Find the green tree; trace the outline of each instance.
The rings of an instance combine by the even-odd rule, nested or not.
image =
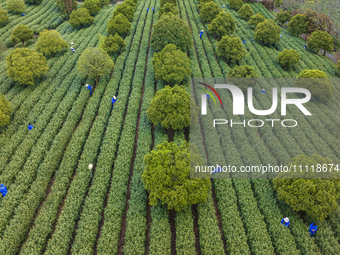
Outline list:
[[[293,35],[297,36],[303,33],[306,33],[308,28],[307,19],[307,17],[301,14],[296,14],[298,15],[293,16],[288,25],[288,29]]]
[[[129,5],[133,7],[134,9],[138,6],[137,5],[133,0],[124,0],[124,3]]]
[[[252,28],[254,28],[259,24],[265,21],[266,20],[265,16],[261,13],[258,13],[250,17],[250,21],[249,19],[248,25]]]
[[[254,36],[255,40],[261,41],[266,45],[274,44],[278,42],[280,39],[281,28],[272,20],[266,20],[263,22],[258,24],[255,29],[255,33]]]
[[[333,41],[334,41],[333,37],[329,35],[326,31],[316,30],[316,31],[312,33],[310,37],[308,38],[307,43],[308,48],[309,48],[318,53],[320,49],[324,49],[324,54],[325,56],[326,52],[331,52],[333,48]]]
[[[126,46],[126,44],[122,38],[117,34],[113,35],[115,36],[110,35],[104,39],[100,46],[107,54],[112,55],[119,51],[119,48],[125,48]]]
[[[152,100],[150,105],[147,111],[147,116],[151,122],[155,125],[159,124],[167,129],[177,130],[186,127],[190,126],[190,94],[185,90],[184,86],[175,85],[174,87],[166,86],[161,90],[157,92]]]
[[[171,3],[167,3],[162,7],[161,7],[159,12],[160,14],[160,16],[165,15],[176,15],[180,12],[179,11],[176,5],[170,4]]]
[[[229,5],[231,9],[233,9],[237,11],[243,6],[243,4],[242,0],[229,0]]]
[[[8,18],[8,14],[7,10],[6,10],[1,7],[0,8],[0,25],[4,23],[6,23],[10,20]]]
[[[215,19],[217,15],[221,12],[221,10],[215,2],[208,2],[210,3],[205,3],[202,7],[199,15],[204,21],[209,23],[214,19]]]
[[[283,0],[275,0],[274,3],[276,7],[280,7],[283,3]]]
[[[168,210],[173,210],[180,211],[185,209],[189,206],[207,201],[208,193],[211,187],[211,183],[209,179],[194,178],[190,178],[190,156],[193,152],[190,149],[190,143],[184,141],[179,148],[175,142],[164,142],[157,147],[144,157],[144,162],[146,166],[143,172],[142,177],[145,189],[149,192],[149,197],[150,205],[157,205],[158,200],[167,205]]]
[[[187,47],[191,46],[192,41],[192,37],[191,32],[189,28],[183,20],[176,16],[163,15],[154,26],[151,37],[151,45],[155,52],[161,51],[166,45],[170,44],[174,44],[183,51],[185,51]]]
[[[233,35],[230,36],[230,37],[226,35],[226,36],[221,37],[223,38],[218,42],[216,52],[217,55],[226,59],[228,63],[242,60],[245,56],[247,51],[243,48],[241,40]]]
[[[251,17],[252,16],[254,15],[254,12],[249,4],[246,4],[245,6],[244,4],[238,12],[239,15],[243,17],[243,19],[247,20],[248,21]]]
[[[324,102],[328,101],[333,95],[334,90],[334,86],[331,82],[327,77],[326,73],[322,71],[314,69],[310,70],[303,70],[298,76],[295,86],[308,89],[311,93],[312,97],[317,100]]]
[[[340,74],[340,59],[337,63],[337,70]]]
[[[67,49],[68,45],[68,43],[60,37],[60,34],[55,30],[47,30],[45,29],[41,32],[40,32],[38,41],[35,46],[37,51],[41,52],[47,55],[51,55],[51,58],[53,58],[54,54],[63,50],[63,49]]]
[[[246,91],[248,87],[252,87],[256,85],[257,84],[258,76],[255,72],[254,68],[251,66],[245,65],[243,66],[235,66],[235,68],[228,71],[227,78],[228,83],[234,84],[234,85],[238,86],[241,90]]]
[[[31,39],[33,39],[34,35],[32,30],[28,28],[24,25],[18,25],[13,31],[10,39],[13,44],[21,42],[22,44],[23,47],[25,43],[25,42]]]
[[[24,12],[26,8],[24,0],[7,0],[7,10],[12,11],[18,13],[22,13]]]
[[[82,4],[81,8],[86,8],[90,14],[92,16],[96,14],[100,9],[101,3],[100,4],[99,0],[84,0],[86,1]]]
[[[7,71],[8,77],[13,78],[14,80],[26,85],[33,85],[35,78],[46,74],[49,69],[46,58],[42,54],[37,52],[37,51],[26,48],[21,49],[17,48],[8,55],[6,59],[7,67]]]
[[[135,10],[136,9],[132,6],[123,2],[122,4],[117,5],[117,6],[113,13],[113,19],[120,14],[122,14],[129,20],[127,21],[131,21],[133,18]]]
[[[112,70],[114,66],[114,62],[113,62],[108,54],[101,48],[86,48],[82,53],[80,57],[79,56],[78,67],[78,75],[84,78],[88,78],[90,79],[94,78],[96,81],[96,85],[97,85],[100,78],[104,75],[109,74]]]
[[[292,65],[293,65],[297,64],[300,59],[300,55],[296,50],[292,49],[290,50],[284,49],[283,51],[278,54],[278,62],[284,69],[285,70]]]
[[[75,10],[77,9],[77,4],[76,0],[57,0],[56,3],[60,10],[68,16]]]
[[[200,12],[201,10],[201,9],[204,5],[205,4],[211,2],[213,2],[213,0],[202,0],[199,2],[201,3],[197,5],[197,8]]]
[[[107,28],[109,34],[115,34],[124,35],[130,30],[131,24],[127,18],[122,14],[120,14],[116,16],[115,15],[114,19],[111,19],[108,21]]]
[[[306,212],[306,214],[314,219],[322,221],[338,206],[337,200],[340,194],[340,182],[339,177],[335,178],[327,178],[321,179],[322,175],[315,173],[306,173],[306,165],[310,169],[317,168],[318,164],[323,167],[328,171],[330,170],[330,164],[333,162],[328,158],[324,158],[318,155],[313,155],[309,157],[305,155],[301,155],[292,159],[292,165],[297,167],[302,165],[302,173],[295,174],[281,173],[273,180],[274,186],[278,193],[278,198],[285,201],[289,205],[297,212],[301,211]],[[334,174],[327,173],[329,176]]]
[[[278,13],[277,14],[275,20],[276,21],[282,26],[286,23],[286,22],[291,20],[293,16],[292,16],[290,11],[282,11]]]
[[[177,6],[177,1],[175,0],[161,0],[160,3],[161,8],[162,7],[166,4],[168,4],[166,3],[172,4]]]
[[[218,38],[219,39],[223,36],[232,34],[236,28],[235,21],[229,13],[224,13],[222,12],[218,14],[216,18],[212,20],[212,22],[208,25],[208,29],[209,33],[214,33]]]
[[[37,5],[41,4],[42,0],[25,0],[26,3],[33,5]]]
[[[92,18],[91,16],[86,8],[80,8],[80,9],[72,11],[69,22],[72,27],[81,26],[82,29],[84,27],[82,26],[92,23],[94,20],[93,16]]]
[[[108,6],[109,4],[109,0],[99,0],[100,4],[100,8],[105,7],[103,6]],[[127,0],[129,1],[131,0]]]
[[[180,83],[186,76],[190,76],[192,71],[190,67],[191,65],[191,61],[188,57],[187,54],[178,49],[177,49],[176,45],[172,44],[168,44],[163,50],[158,53],[154,53],[152,61],[156,80],[160,80],[164,81],[168,84]]]
[[[10,102],[7,101],[5,97],[0,94],[0,127],[6,125],[8,125],[10,122],[10,115],[13,109],[10,103]]]

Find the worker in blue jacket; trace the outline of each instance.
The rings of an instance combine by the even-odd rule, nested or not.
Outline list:
[[[317,225],[315,223],[311,223],[309,227],[309,231],[311,235],[311,237],[313,237],[317,230]]]
[[[259,92],[263,92],[261,93],[265,94],[265,89],[263,89]]]
[[[282,219],[281,224],[281,226],[284,222],[284,226],[288,228],[290,224],[289,218],[287,217],[286,217]]]
[[[201,39],[204,32],[205,31],[201,30],[200,35],[200,39]]]
[[[5,197],[7,193],[7,189],[5,185],[3,184],[1,184],[0,187],[0,193],[2,193],[2,196]]]
[[[147,13],[149,10],[149,8],[147,8]]]
[[[206,94],[208,101],[209,104],[209,100],[210,96],[207,92]]]
[[[34,126],[30,123],[28,125],[28,129],[31,130],[32,130]]]
[[[113,107],[116,102],[117,101],[115,96],[113,96],[112,101],[112,110],[113,108]]]
[[[155,13],[155,8],[153,7],[152,6],[153,14]]]
[[[92,87],[90,85],[86,84],[86,88],[90,90],[90,96],[92,96]]]

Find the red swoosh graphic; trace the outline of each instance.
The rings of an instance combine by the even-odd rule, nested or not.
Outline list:
[[[198,83],[203,85],[207,87],[213,91],[214,93],[218,98],[220,102],[220,103],[222,107],[222,103],[220,97],[215,89],[209,85],[204,83],[198,82]]]

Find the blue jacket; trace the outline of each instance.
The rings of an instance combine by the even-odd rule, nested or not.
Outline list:
[[[313,223],[311,223],[309,227],[309,232],[314,233],[317,231],[317,225],[313,226]]]
[[[112,98],[112,104],[114,104],[117,100],[117,99]]]
[[[210,96],[207,92],[206,95],[208,100],[210,97]]]
[[[147,13],[149,10],[149,8],[147,8]]]
[[[286,222],[283,220],[285,219],[282,219],[281,224],[283,224],[284,222],[284,226],[288,228],[289,224],[290,226],[290,221]]]
[[[86,89],[89,89],[91,92],[92,88],[90,85],[86,87],[88,88]]]
[[[200,34],[201,37],[203,35],[203,31],[201,31]]]
[[[28,129],[31,130],[33,129],[31,128],[35,127],[31,124],[32,125],[28,125]]]
[[[0,187],[0,193],[2,193],[2,196],[5,197],[7,193],[7,189],[5,185],[1,184]]]
[[[154,7],[152,7],[152,10],[154,10]]]

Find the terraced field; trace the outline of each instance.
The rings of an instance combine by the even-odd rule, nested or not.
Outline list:
[[[205,162],[219,162],[224,165],[288,164],[293,156],[319,154],[338,162],[340,157],[339,101],[340,83],[336,79],[333,99],[326,104],[312,103],[307,107],[319,118],[307,118],[296,109],[288,108],[287,118],[297,119],[301,125],[293,129],[265,126],[260,129],[229,128],[226,124],[213,129],[203,122],[202,126],[177,131],[172,138],[163,127],[151,125],[146,112],[156,92],[164,88],[165,82],[156,81],[152,63],[154,51],[150,45],[153,26],[159,19],[160,2],[155,0],[139,0],[134,15],[129,33],[124,37],[126,48],[114,56],[115,67],[111,74],[100,79],[91,96],[84,85],[95,82],[77,76],[77,63],[80,55],[86,48],[99,46],[99,35],[107,35],[107,24],[116,6],[103,7],[95,17],[94,23],[83,29],[75,29],[60,17],[60,12],[54,1],[45,0],[38,6],[28,6],[25,17],[9,13],[10,22],[0,29],[0,37],[8,47],[14,46],[10,41],[11,32],[18,24],[24,24],[37,34],[44,29],[56,29],[76,52],[68,51],[48,60],[49,69],[46,79],[33,86],[24,86],[7,77],[6,58],[12,47],[0,55],[0,94],[5,96],[13,108],[10,125],[0,129],[0,180],[8,189],[7,197],[0,199],[0,253],[6,254],[236,254],[340,254],[340,207],[322,223],[318,223],[318,233],[314,240],[309,237],[308,224],[286,204],[278,199],[270,178],[247,179],[241,178],[213,179],[207,201],[180,212],[168,211],[164,205],[150,206],[141,177],[145,166],[143,162],[144,155],[164,141],[173,141],[180,144],[185,140],[195,139],[204,153]],[[276,47],[264,47],[254,40],[253,32],[234,10],[226,9],[234,18],[237,26],[234,35],[246,41],[247,56],[239,63],[253,66],[260,78],[295,78],[304,69],[320,69],[335,79],[335,66],[327,58],[305,51],[303,41],[290,35],[286,29],[282,29],[282,38]],[[191,29],[193,47],[186,50],[191,62],[192,78],[226,78],[230,66],[215,54],[217,40],[207,32],[200,40],[199,31],[207,31],[207,24],[200,19],[196,0],[178,0],[179,16]],[[284,71],[277,62],[277,56],[284,48],[297,50],[302,58],[291,71]],[[208,120],[223,116],[241,122],[241,117],[231,115],[232,101],[229,93],[221,91],[221,97],[228,98],[222,108],[208,108]],[[270,96],[259,93],[254,95],[253,103],[256,108],[268,109],[272,105]],[[250,4],[255,13],[261,12],[268,19],[274,18],[262,4]],[[283,229],[279,222],[287,215],[293,223],[289,229]],[[200,101],[200,94],[187,81],[182,84]],[[246,111],[244,119],[256,119],[251,112]],[[229,3],[225,0],[214,0],[221,7]],[[112,110],[111,99],[114,94],[118,99]],[[269,92],[274,83],[262,83]],[[34,123],[34,130],[27,131],[27,123]],[[7,2],[0,0],[0,6],[5,8]],[[92,174],[88,168],[89,163],[94,165]],[[155,14],[145,9],[155,7]],[[270,118],[280,119],[277,113]],[[34,42],[27,47],[34,49]]]

